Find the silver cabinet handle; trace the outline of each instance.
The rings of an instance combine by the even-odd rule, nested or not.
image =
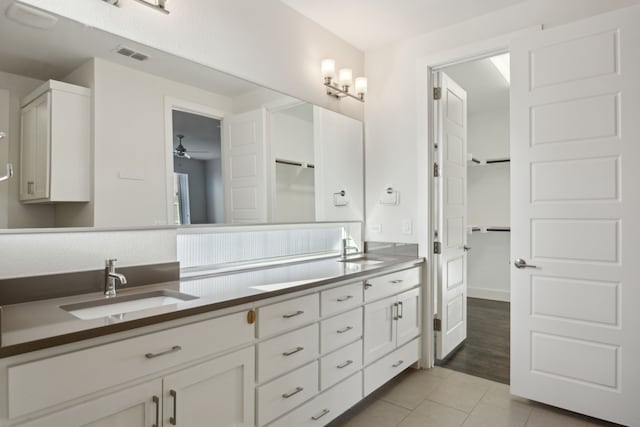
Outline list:
[[[170,390],[169,394],[173,399],[173,404],[174,402],[173,409],[173,416],[171,416],[169,420],[171,425],[177,425],[177,392],[174,390]]]
[[[292,318],[300,315],[304,314],[304,311],[300,310],[299,310],[294,313],[288,314],[283,315],[282,317],[286,319]]]
[[[404,363],[404,361],[403,360],[399,360],[399,361],[393,364],[392,363],[392,367],[398,367]]]
[[[153,426],[151,427],[160,427],[159,413],[160,407],[160,401],[159,397],[154,395],[152,398],[152,400],[155,405],[155,423],[151,425]]]
[[[348,300],[354,297],[351,295],[347,295],[343,297],[337,299],[338,302],[343,302]]]
[[[342,329],[337,330],[336,333],[340,334],[345,333],[353,329],[353,327],[352,326],[348,326]]]
[[[312,416],[311,419],[315,421],[316,420],[318,420],[330,412],[330,410],[328,409],[324,409],[321,413],[315,416]]]
[[[295,349],[290,351],[284,352],[281,354],[284,356],[290,356],[303,350],[304,350],[304,347],[296,347]]]
[[[146,353],[145,356],[147,359],[151,359],[165,355],[177,352],[181,350],[182,350],[182,346],[176,345],[172,347],[172,348],[162,352],[158,353]]]
[[[282,397],[285,398],[289,398],[299,393],[304,390],[304,388],[299,386],[297,387],[296,387],[294,391],[287,393],[282,394]]]
[[[398,303],[394,303],[392,306],[392,314],[393,320],[398,320]]]
[[[29,194],[33,194],[33,188],[34,182],[30,181],[28,182],[27,183],[27,193]]]
[[[336,368],[341,369],[342,369],[352,364],[353,362],[352,360],[348,360],[338,365],[337,364]]]
[[[401,279],[397,279],[395,280],[391,280],[390,283],[394,284],[398,284],[403,282],[403,280]]]
[[[399,302],[398,305],[398,319],[403,319],[403,311],[404,313],[403,306],[403,302]]]
[[[527,263],[524,259],[520,258],[517,258],[514,263],[514,266],[519,269],[528,268],[538,268],[537,266],[528,264]]]

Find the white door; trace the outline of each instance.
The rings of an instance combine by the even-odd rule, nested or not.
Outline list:
[[[467,170],[466,163],[467,141],[467,96],[465,91],[454,81],[444,73],[439,73],[441,99],[436,101],[436,117],[437,121],[439,178],[436,179],[440,210],[438,217],[438,239],[441,243],[441,253],[439,257],[437,278],[438,288],[438,317],[440,321],[440,331],[436,331],[436,358],[443,359],[467,338],[467,258],[464,248],[466,241],[467,206],[466,187]]]
[[[20,151],[21,155],[20,168],[20,196],[21,200],[41,199],[49,196],[50,160],[50,134],[51,118],[50,114],[51,108],[51,93],[46,93],[35,100],[22,109],[21,116],[21,136]]]
[[[254,427],[254,376],[255,356],[254,347],[249,347],[164,377],[163,382],[164,401],[163,408],[163,425],[194,427]]]
[[[50,427],[54,426],[77,427],[111,427],[115,426],[142,427],[161,426],[160,416],[161,412],[161,404],[160,397],[162,389],[162,380],[157,379],[116,392],[54,413],[20,425],[20,427]]]
[[[267,174],[266,161],[268,157],[266,151],[266,110],[259,109],[224,118],[223,124],[222,162],[225,202],[225,223],[260,223],[267,222]]]
[[[368,304],[364,308],[364,363],[367,364],[383,356],[396,348],[396,318],[395,320],[396,297],[391,297],[383,300]]]
[[[640,308],[640,188],[640,25],[640,8],[636,6],[556,28],[530,34],[512,43],[511,64],[512,262],[519,258],[531,268],[511,266],[511,392],[517,395],[626,425],[640,425]]]

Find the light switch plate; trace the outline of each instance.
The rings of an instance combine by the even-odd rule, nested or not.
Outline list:
[[[405,234],[412,234],[412,220],[410,219],[406,219],[402,221],[402,233]]]

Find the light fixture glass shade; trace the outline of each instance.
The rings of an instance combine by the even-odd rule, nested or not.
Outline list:
[[[367,93],[368,87],[368,81],[366,77],[359,77],[355,79],[355,93],[358,95],[364,95]]]
[[[338,78],[340,86],[351,86],[353,82],[353,74],[352,69],[346,68],[344,68],[339,70],[339,76]]]
[[[321,61],[321,70],[323,78],[335,78],[335,60],[330,58],[328,58]]]

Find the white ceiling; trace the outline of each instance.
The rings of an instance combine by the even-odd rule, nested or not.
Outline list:
[[[493,64],[489,58],[463,63],[448,67],[442,70],[457,83],[467,92],[468,106],[468,113],[472,114],[482,110],[494,110],[505,109],[509,107],[509,85],[502,75]]]
[[[377,48],[410,37],[425,33],[454,24],[503,8],[508,7],[527,0],[354,0],[280,0],[289,6],[337,35],[354,46],[364,51]]]
[[[6,15],[7,8],[15,1],[11,0],[0,0],[0,71],[21,75],[43,80],[52,79],[61,79],[78,66],[93,57],[102,58],[131,68],[176,81],[185,82],[192,86],[230,97],[246,93],[259,87],[254,84],[238,78],[178,57],[78,23],[61,17],[54,27],[48,30],[35,29],[12,21]],[[149,60],[142,62],[117,54],[115,50],[119,45],[149,55]]]

